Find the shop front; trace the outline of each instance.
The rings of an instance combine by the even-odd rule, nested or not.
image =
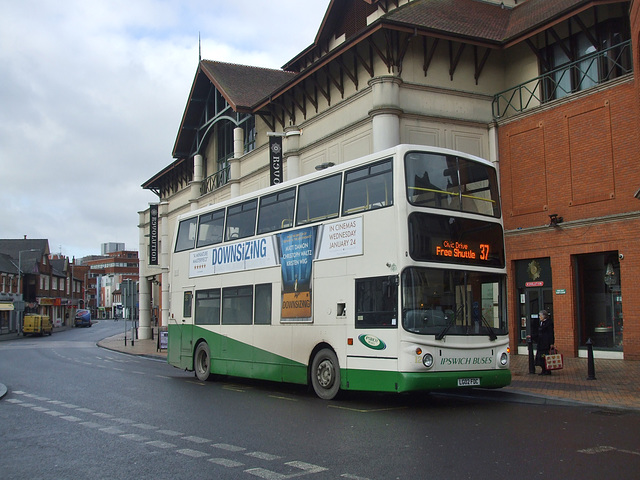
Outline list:
[[[580,349],[586,348],[587,342],[590,338],[595,351],[623,352],[623,320],[622,293],[620,273],[620,254],[616,251],[598,253],[579,255],[574,255],[574,263],[576,283],[576,304]],[[613,354],[612,358],[620,358]]]
[[[548,311],[553,319],[553,296],[551,263],[549,258],[537,258],[516,261],[516,300],[518,320],[518,354],[528,354],[527,336],[535,337],[539,326],[539,312],[544,309]]]
[[[589,341],[597,358],[623,359],[623,295],[620,262],[623,257],[618,251],[594,252],[558,257],[566,261],[555,260],[556,272],[552,270],[551,257],[515,260],[515,301],[516,331],[514,340],[517,345],[517,354],[528,355],[527,337],[536,337],[540,310],[547,310],[554,321],[556,340],[565,350],[564,354],[587,357]],[[561,318],[555,318],[554,312],[561,308],[564,313]],[[566,280],[554,288],[554,281],[561,277]]]

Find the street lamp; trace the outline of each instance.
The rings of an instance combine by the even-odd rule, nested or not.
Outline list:
[[[23,297],[22,278],[21,257],[22,253],[27,252],[36,252],[40,250],[36,249],[29,249],[27,250],[23,250],[19,251],[19,261],[18,268],[19,272],[18,291],[19,299],[23,302],[22,305],[24,305]],[[18,326],[17,324],[18,330],[18,335],[20,334],[21,328],[21,319],[22,321],[21,315],[18,315]],[[24,306],[23,308],[22,315],[24,314]]]

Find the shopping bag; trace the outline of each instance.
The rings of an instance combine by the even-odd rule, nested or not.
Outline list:
[[[550,353],[544,356],[546,368],[548,370],[558,370],[563,368],[563,355],[559,353],[555,349],[551,349]]]

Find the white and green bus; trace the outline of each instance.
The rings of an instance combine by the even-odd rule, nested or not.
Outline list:
[[[192,371],[202,382],[215,374],[311,385],[319,398],[332,399],[341,390],[395,392],[476,387],[495,388],[510,384],[504,241],[496,171],[490,162],[461,152],[425,146],[402,145],[179,216],[171,256],[170,308],[168,330],[168,363]]]

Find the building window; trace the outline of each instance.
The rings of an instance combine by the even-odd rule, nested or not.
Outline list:
[[[544,96],[546,101],[562,98],[572,93],[589,88],[631,72],[632,67],[631,62],[630,29],[626,18],[608,19],[585,30],[581,30],[562,39],[550,44],[541,52],[542,66],[541,70],[548,75],[544,84]]]
[[[623,340],[623,319],[620,268],[618,252],[606,252],[602,253],[579,255],[575,257],[577,300],[580,336],[580,346],[586,345],[587,340],[591,338],[594,348],[600,349],[622,350]]]

